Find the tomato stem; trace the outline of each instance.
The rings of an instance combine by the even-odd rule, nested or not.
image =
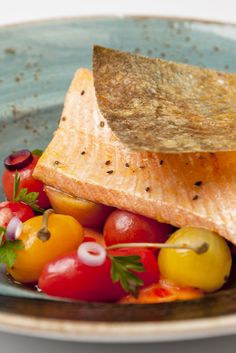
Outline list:
[[[48,228],[48,223],[49,217],[54,211],[53,209],[49,209],[45,211],[43,215],[42,226],[37,233],[37,237],[43,242],[45,242],[49,240],[51,236],[51,234]]]
[[[170,249],[191,250],[200,255],[201,254],[206,253],[209,248],[209,244],[205,242],[204,242],[199,246],[191,246],[186,244],[176,245],[178,244],[158,243],[122,243],[109,246],[105,249],[109,250],[123,248],[133,248],[138,247],[138,248],[142,247],[149,248],[153,248],[162,249],[160,248]]]

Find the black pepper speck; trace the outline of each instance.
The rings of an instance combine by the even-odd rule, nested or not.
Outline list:
[[[193,184],[196,186],[200,187],[202,185],[202,181],[197,181]]]

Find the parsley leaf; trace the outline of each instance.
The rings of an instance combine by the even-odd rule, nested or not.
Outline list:
[[[0,248],[0,262],[5,264],[6,266],[11,268],[14,264],[17,257],[17,250],[20,250],[24,248],[24,246],[21,240],[17,240],[13,242],[9,241],[5,241],[5,242]]]
[[[108,255],[112,263],[111,272],[112,282],[116,282],[120,281],[122,287],[125,291],[130,293],[135,296],[138,296],[139,287],[144,284],[142,280],[135,274],[131,271],[140,272],[144,272],[145,268],[140,261],[140,256],[116,256]]]
[[[6,232],[6,228],[5,228],[1,226],[0,227],[0,235],[4,235]]]
[[[41,157],[41,156],[43,153],[44,152],[40,149],[36,149],[31,152],[33,156],[34,155]]]
[[[28,188],[23,188],[19,190],[20,180],[20,176],[17,170],[14,177],[14,179],[13,198],[15,202],[20,201],[28,205],[35,211],[39,213],[43,213],[44,211],[44,209],[40,208],[38,205],[38,199],[39,193],[37,192],[28,192]]]
[[[14,181],[13,196],[13,200],[16,201],[16,199],[20,183],[20,176],[18,172],[18,171],[15,172]]]
[[[2,263],[11,268],[14,264],[17,257],[17,250],[20,250],[24,248],[23,242],[20,240],[15,240],[14,242],[6,240],[3,243],[3,238],[6,233],[6,228],[0,226],[0,263]]]
[[[2,244],[4,235],[6,234],[6,228],[0,226],[0,247]]]

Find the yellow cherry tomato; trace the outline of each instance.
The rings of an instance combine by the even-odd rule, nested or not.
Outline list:
[[[43,221],[43,216],[38,216],[30,219],[23,224],[23,230],[19,238],[24,243],[24,249],[17,251],[17,258],[13,267],[14,268],[8,268],[8,271],[13,278],[18,281],[24,283],[29,283],[36,282],[38,279],[44,266],[50,261],[70,251],[77,249],[83,240],[83,229],[79,222],[72,217],[67,215],[51,214],[48,219],[48,229],[50,233],[50,236],[48,240],[44,241],[38,238],[37,233],[42,227]]]
[[[46,194],[49,199],[52,206],[56,213],[70,215],[79,221],[82,225],[86,227],[99,228],[103,225],[108,216],[111,212],[112,208],[105,205],[100,204],[79,198],[75,198],[67,194],[49,186],[45,186],[45,190]]]
[[[160,272],[163,277],[172,281],[178,285],[195,287],[201,289],[206,292],[212,292],[221,288],[227,280],[228,276],[229,276],[232,262],[230,250],[225,240],[217,234],[211,231],[203,229],[190,227],[185,227],[172,234],[166,243],[173,245],[182,245],[194,247],[197,247],[206,242],[209,246],[208,250],[202,254],[198,254],[191,250],[183,249],[161,249],[158,257],[158,261]]]

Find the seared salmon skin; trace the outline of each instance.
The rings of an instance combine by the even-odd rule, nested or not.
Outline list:
[[[236,245],[236,152],[206,153],[166,154],[131,151],[123,145],[113,133],[99,110],[96,98],[92,72],[87,69],[80,69],[76,73],[65,99],[65,103],[59,126],[52,140],[40,159],[34,172],[34,177],[42,181],[47,185],[54,187],[73,196],[112,206],[146,216],[178,227],[191,226],[206,228],[218,233]]]

